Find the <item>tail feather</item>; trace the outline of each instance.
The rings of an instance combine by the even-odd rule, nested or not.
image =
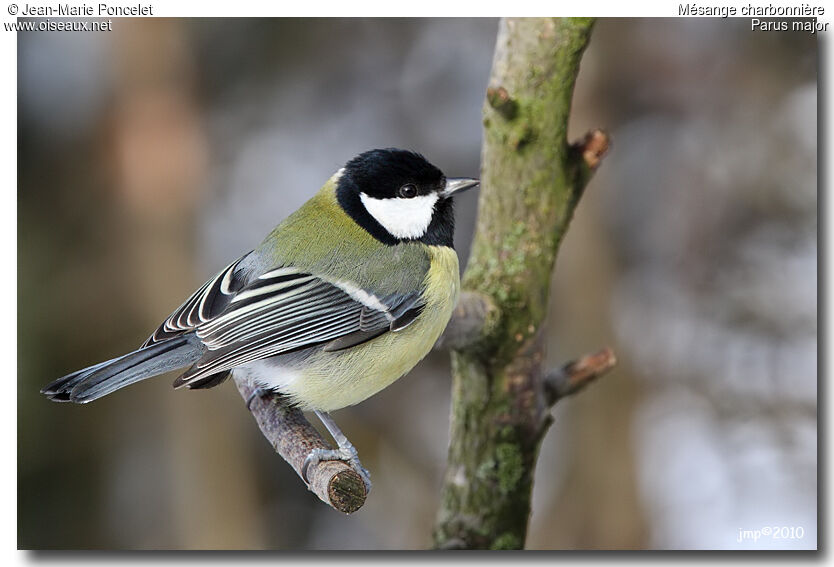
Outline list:
[[[46,395],[50,399],[57,402],[70,402],[70,393],[73,388],[97,370],[109,364],[116,362],[119,359],[113,359],[72,373],[54,381],[41,389],[41,393]]]
[[[195,362],[202,356],[203,348],[196,336],[185,335],[156,343],[122,356],[73,373],[56,380],[43,388],[41,392],[54,401],[69,401],[79,403],[89,402],[136,382],[173,370],[185,367]]]

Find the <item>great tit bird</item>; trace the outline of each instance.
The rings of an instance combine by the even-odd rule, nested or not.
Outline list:
[[[337,451],[313,451],[302,469],[320,460],[339,459],[350,462],[370,487],[367,472],[360,467],[356,451],[326,412],[362,402],[408,372],[428,353],[450,320],[460,289],[458,259],[453,246],[454,217],[452,196],[479,184],[475,178],[448,178],[420,154],[398,149],[377,149],[360,154],[331,177],[316,195],[276,227],[255,249],[242,256],[211,278],[166,319],[138,350],[65,376],[44,387],[42,392],[52,400],[87,403],[131,384],[173,370],[186,369],[174,382],[174,388],[202,389],[218,385],[232,375],[252,381],[263,391],[277,392],[302,410],[314,410],[338,443]]]

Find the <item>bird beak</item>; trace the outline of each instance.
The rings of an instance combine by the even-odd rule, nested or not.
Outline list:
[[[470,178],[447,178],[445,189],[439,193],[442,198],[448,198],[458,193],[461,193],[467,190],[478,186],[480,182],[478,179]]]

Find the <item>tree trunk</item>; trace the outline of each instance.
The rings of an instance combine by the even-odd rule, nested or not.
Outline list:
[[[483,118],[484,132],[479,213],[472,253],[463,281],[464,288],[492,299],[493,307],[477,341],[454,351],[451,431],[448,461],[434,543],[439,548],[516,549],[524,547],[531,504],[533,474],[542,437],[549,423],[549,399],[544,383],[542,334],[552,271],[557,251],[577,203],[598,159],[586,152],[598,133],[571,147],[566,138],[572,93],[580,61],[590,36],[593,19],[510,18],[501,20]]]

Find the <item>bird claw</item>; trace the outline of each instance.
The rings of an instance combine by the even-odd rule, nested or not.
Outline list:
[[[336,460],[345,462],[359,475],[362,480],[366,490],[366,494],[370,492],[372,485],[369,471],[363,467],[359,459],[357,450],[352,445],[335,449],[324,449],[320,448],[311,450],[304,462],[302,466],[301,473],[302,478],[309,486],[308,472],[310,467],[314,466],[320,462]]]

